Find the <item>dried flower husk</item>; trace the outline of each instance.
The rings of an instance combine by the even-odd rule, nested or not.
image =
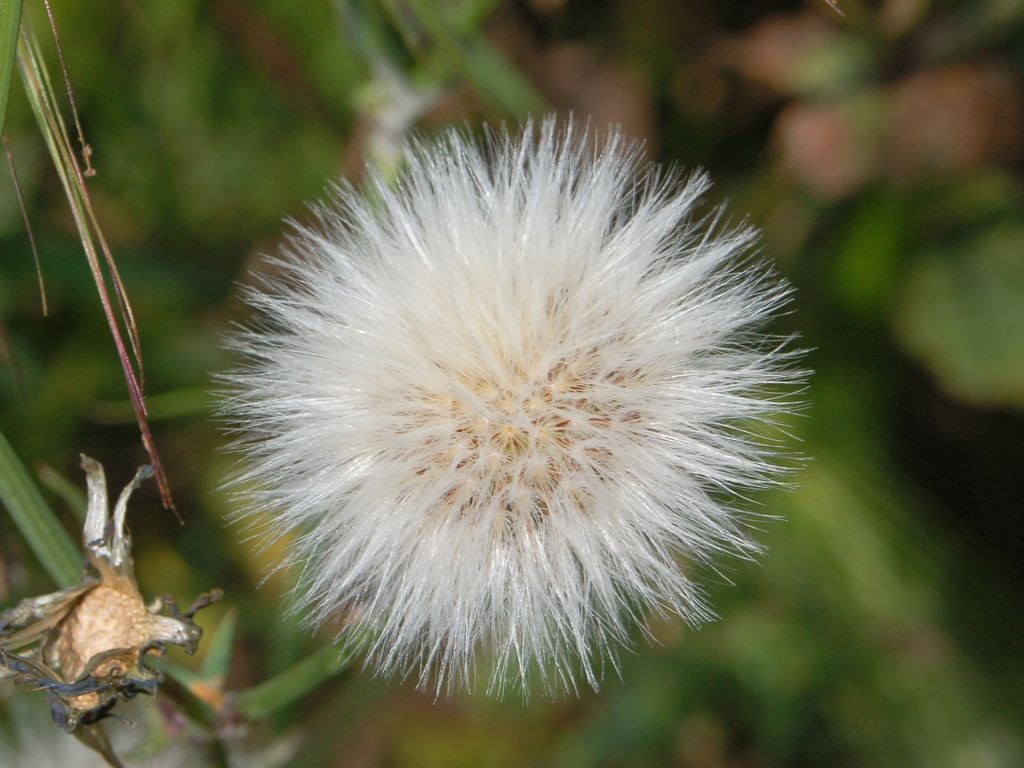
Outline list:
[[[131,554],[131,539],[124,522],[130,494],[153,472],[149,466],[141,468],[120,495],[111,514],[108,504],[105,474],[100,463],[83,455],[81,464],[87,475],[88,507],[83,533],[85,564],[81,584],[55,592],[25,600],[0,615],[0,673],[12,674],[20,687],[46,691],[55,722],[66,731],[75,734],[110,760],[112,753],[102,732],[88,727],[108,716],[117,702],[155,691],[163,680],[161,673],[145,664],[147,654],[162,654],[166,645],[177,645],[194,654],[203,632],[193,619],[194,612],[221,597],[219,590],[200,596],[188,611],[181,612],[173,599],[164,595],[146,604],[137,585]]]

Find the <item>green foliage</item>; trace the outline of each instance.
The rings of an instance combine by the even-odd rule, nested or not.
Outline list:
[[[132,3],[68,0],[53,7],[98,175],[85,185],[137,312],[152,426],[186,526],[161,513],[154,490],[142,488],[131,524],[143,592],[194,593],[220,584],[233,613],[210,608],[199,658],[169,657],[163,665],[176,686],[165,699],[186,712],[187,728],[154,716],[152,745],[215,741],[207,756],[244,755],[246,745],[302,768],[348,765],[724,766],[731,765],[1009,766],[1024,762],[1019,559],[1024,448],[1024,183],[1020,174],[1024,9],[1020,2],[871,3],[841,0],[845,21],[823,4],[777,3],[772,16],[755,4],[670,0],[500,3],[493,0],[322,0],[301,6],[287,0]],[[230,325],[249,317],[236,292],[277,248],[281,217],[308,218],[305,205],[341,174],[358,183],[367,160],[392,173],[401,138],[452,123],[518,119],[547,108],[621,122],[646,142],[651,158],[708,168],[735,215],[747,211],[764,232],[764,252],[799,289],[779,333],[800,332],[814,370],[807,413],[788,424],[809,460],[789,492],[757,496],[753,509],[785,520],[755,519],[770,550],[759,563],[725,562],[706,574],[721,620],[696,633],[668,620],[652,620],[653,649],[641,637],[599,694],[529,705],[468,695],[438,702],[404,682],[371,680],[357,662],[286,614],[291,575],[269,571],[284,543],[259,544],[231,521],[235,501],[221,489],[233,466],[211,412],[210,375],[229,363],[218,341]],[[147,460],[63,185],[73,184],[59,131],[44,139],[21,89],[15,87],[5,113],[47,282],[51,317],[41,318],[31,252],[15,205],[0,204],[0,431],[0,494],[12,515],[0,519],[0,585],[6,605],[47,576],[63,584],[78,580],[79,553],[23,467],[45,463],[44,488],[76,509],[80,451],[102,458],[116,488]],[[0,2],[0,55],[11,28],[2,19],[19,4]],[[61,88],[49,89],[54,115],[69,114]],[[55,64],[53,44],[40,32],[39,60]],[[48,164],[51,152],[65,158],[63,171]]]
[[[964,244],[923,255],[908,275],[904,297],[896,319],[896,328],[901,341],[912,355],[922,360],[953,395],[978,405],[1024,407],[1024,224],[1008,223],[994,226],[974,236]]]
[[[253,720],[263,719],[277,711],[294,703],[346,668],[351,661],[355,652],[354,648],[343,650],[328,646],[310,655],[291,668],[239,694],[234,703],[240,713]]]
[[[69,587],[80,581],[83,556],[55,517],[4,435],[0,433],[0,501],[45,570],[59,587]]]
[[[9,92],[14,70],[15,56],[19,27],[21,22],[22,4],[20,0],[4,0],[0,5],[0,131],[4,129]]]

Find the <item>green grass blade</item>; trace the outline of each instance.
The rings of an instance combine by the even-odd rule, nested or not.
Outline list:
[[[4,129],[7,105],[14,68],[18,37],[18,32],[21,20],[22,6],[21,0],[0,0],[0,133]]]
[[[219,623],[208,641],[206,654],[199,672],[199,679],[219,681],[222,686],[229,674],[234,651],[234,644],[237,626],[237,610],[231,609]]]
[[[81,579],[82,555],[48,506],[25,468],[1,432],[0,435],[0,500],[46,571],[60,587],[67,587],[78,583]]]
[[[44,465],[39,468],[37,473],[40,483],[48,490],[62,499],[75,516],[79,522],[84,524],[87,516],[87,495],[84,489],[48,465]]]
[[[469,80],[481,96],[503,112],[513,116],[541,113],[545,108],[545,102],[527,78],[490,45],[480,31],[466,28],[466,23],[482,24],[486,16],[486,3],[473,10],[472,14],[454,22],[447,17],[438,5],[420,0],[410,0],[409,9],[414,13],[421,27],[433,37],[436,53],[442,57],[452,72]],[[395,18],[403,18],[396,11]]]
[[[531,114],[537,117],[547,109],[545,101],[526,77],[498,51],[483,39],[467,44],[463,53],[466,64],[465,71],[478,92],[500,109],[513,116],[520,117]]]
[[[480,31],[469,25],[483,23],[489,9],[487,2],[465,9],[466,15],[452,20],[438,4],[417,0],[382,0],[382,6],[407,47],[433,78],[460,78],[470,82],[482,98],[504,113],[513,116],[542,113],[546,109],[544,100],[527,78],[488,43]]]
[[[480,29],[497,6],[500,0],[468,0],[462,4],[453,8],[453,25],[461,34],[470,35],[475,35]]]
[[[141,437],[154,469],[164,507],[177,515],[166,476],[154,442],[148,421],[142,386],[142,362],[137,327],[116,263],[96,216],[83,172],[58,106],[58,102],[34,32],[26,17],[20,26],[17,60],[27,96],[63,187],[115,346],[136,415]]]
[[[267,717],[279,709],[301,698],[346,668],[358,650],[354,646],[343,649],[329,645],[316,651],[286,671],[254,687],[239,693],[234,700],[237,711],[251,720],[257,720]]]

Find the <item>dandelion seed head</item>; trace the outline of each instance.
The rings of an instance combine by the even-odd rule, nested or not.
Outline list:
[[[675,614],[696,625],[711,615],[690,569],[724,552],[747,556],[757,551],[729,497],[777,479],[776,445],[753,438],[743,425],[770,421],[788,407],[784,394],[798,378],[783,344],[764,335],[762,326],[785,302],[789,289],[749,256],[757,238],[749,227],[726,227],[718,214],[696,218],[693,210],[709,183],[702,174],[686,178],[643,165],[640,150],[613,130],[599,149],[582,130],[548,120],[516,137],[501,131],[480,142],[457,132],[407,148],[406,169],[393,186],[378,178],[364,194],[340,186],[310,227],[299,227],[278,262],[286,277],[250,295],[264,320],[233,339],[244,361],[231,375],[225,410],[240,432],[247,517],[264,521],[269,537],[293,534],[288,562],[301,572],[295,597],[317,623],[347,615],[352,631],[371,636],[368,664],[386,674],[410,675],[440,691],[474,684],[479,655],[487,654],[491,690],[536,679],[549,692],[598,682],[650,613]]]

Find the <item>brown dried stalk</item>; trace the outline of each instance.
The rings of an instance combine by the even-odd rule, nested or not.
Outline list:
[[[149,426],[143,391],[144,376],[139,337],[134,315],[112,253],[97,219],[86,183],[86,173],[81,168],[65,123],[57,107],[57,100],[35,36],[27,19],[23,18],[18,42],[17,57],[20,72],[32,107],[63,186],[121,363],[143,442],[154,470],[164,507],[173,511],[180,521]],[[108,288],[108,279],[113,288],[119,311],[115,313]]]

